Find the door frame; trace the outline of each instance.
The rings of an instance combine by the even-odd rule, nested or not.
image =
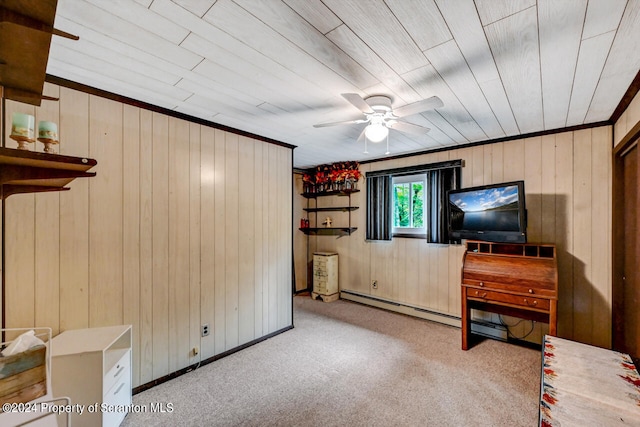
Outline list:
[[[624,267],[624,246],[615,243],[623,241],[624,235],[624,211],[623,207],[624,197],[624,156],[640,141],[640,120],[614,148],[613,153],[612,224],[612,332],[612,347],[615,351],[619,346],[621,323],[624,320],[616,313],[622,313],[624,305],[623,301],[624,289],[624,284],[622,278],[622,274]]]

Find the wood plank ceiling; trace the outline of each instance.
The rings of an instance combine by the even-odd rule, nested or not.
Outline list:
[[[442,108],[406,117],[406,121],[432,128],[426,136],[412,136],[392,130],[389,137],[391,154],[407,153],[608,120],[640,69],[640,0],[189,0],[59,0],[55,27],[80,36],[80,41],[53,38],[47,72],[51,75],[67,79],[172,110],[297,146],[293,153],[296,168],[341,160],[361,160],[384,157],[384,144],[370,145],[366,155],[363,142],[356,142],[364,124],[314,128],[315,123],[362,118],[362,114],[339,95],[351,91],[364,97],[380,93],[391,97],[394,108],[436,95],[445,103]]]

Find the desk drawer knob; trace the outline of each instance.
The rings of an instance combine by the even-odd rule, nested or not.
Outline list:
[[[524,303],[530,305],[534,305],[534,306],[538,304],[537,300],[533,300],[530,304],[529,302],[525,297],[524,302]]]
[[[486,297],[487,293],[485,292],[481,294],[480,293],[480,292],[476,290],[475,292],[476,296],[481,297],[479,298],[483,298]]]
[[[532,294],[534,293],[533,289],[529,289],[528,291],[531,295]]]
[[[484,286],[484,282],[480,282],[479,285],[479,286],[483,287]]]

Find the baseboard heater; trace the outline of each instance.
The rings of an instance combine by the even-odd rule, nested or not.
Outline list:
[[[508,341],[508,334],[507,329],[505,326],[498,324],[473,320],[470,323],[472,333],[484,336],[486,337],[503,341]]]
[[[387,300],[369,295],[359,293],[352,291],[340,290],[340,298],[392,311],[436,322],[441,323],[460,328],[461,326],[461,321],[459,317],[454,316],[432,310],[417,307],[410,305]]]

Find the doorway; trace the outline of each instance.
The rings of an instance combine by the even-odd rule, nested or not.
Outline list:
[[[614,230],[613,263],[613,349],[630,354],[637,364],[640,359],[640,274],[638,274],[638,261],[640,257],[640,239],[638,235],[640,231],[640,189],[638,179],[640,175],[640,163],[638,157],[638,137],[614,151],[614,189],[613,224]]]

